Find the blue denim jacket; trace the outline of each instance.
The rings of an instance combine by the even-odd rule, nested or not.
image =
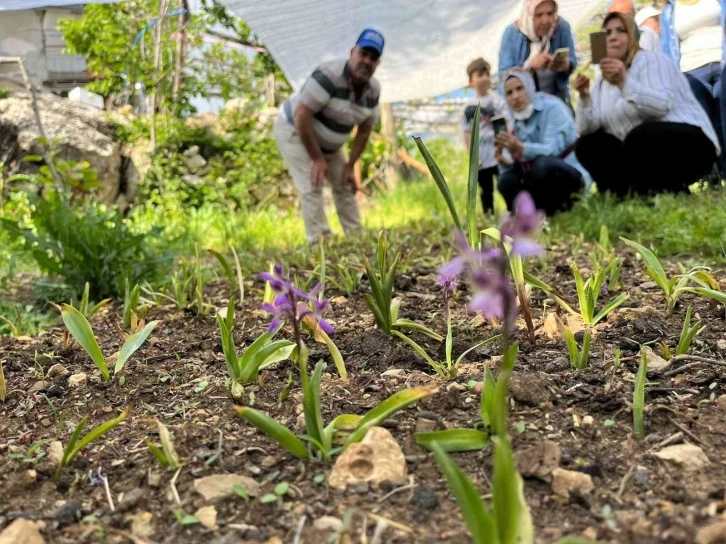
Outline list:
[[[534,110],[530,118],[526,120],[517,120],[514,124],[514,134],[524,145],[522,161],[531,161],[541,156],[546,156],[558,158],[570,148],[570,151],[563,161],[582,172],[587,187],[591,182],[589,174],[577,160],[575,153],[571,148],[577,140],[577,128],[571,112],[567,105],[560,99],[551,95],[537,92],[535,96],[534,102]],[[513,166],[500,165],[500,171],[505,172]]]
[[[513,67],[522,67],[530,55],[530,41],[514,24],[510,24],[506,29],[503,35],[500,48],[498,66],[500,79],[505,71]],[[565,19],[560,18],[558,27],[555,31],[550,41],[550,54],[560,48],[570,48],[570,71],[557,73],[555,81],[558,96],[569,103],[569,77],[577,66],[576,50],[570,25]]]
[[[661,41],[663,53],[674,61],[680,66],[680,41],[675,30],[674,14],[675,0],[668,0],[662,11],[661,18]],[[726,56],[726,0],[719,0],[721,7],[721,23],[725,30],[722,51],[722,65]]]

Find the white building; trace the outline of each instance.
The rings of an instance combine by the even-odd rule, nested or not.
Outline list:
[[[0,56],[19,56],[25,58],[26,66],[30,76],[35,84],[41,85],[54,92],[65,93],[75,87],[84,85],[90,81],[85,60],[81,55],[69,55],[64,53],[65,45],[58,27],[58,21],[63,18],[78,17],[83,11],[83,5],[91,3],[115,3],[120,0],[0,0]],[[9,87],[17,87],[17,68],[12,65],[1,65],[0,70],[0,86]]]

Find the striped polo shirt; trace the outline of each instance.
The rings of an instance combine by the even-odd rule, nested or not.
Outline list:
[[[301,89],[288,99],[283,105],[283,111],[289,123],[294,124],[294,111],[299,101],[315,113],[312,122],[313,130],[322,151],[326,153],[335,152],[347,142],[354,127],[368,120],[376,124],[378,117],[378,105],[380,93],[380,86],[377,80],[371,78],[363,90],[358,100],[356,100],[347,59],[329,61],[316,69],[306,81]]]

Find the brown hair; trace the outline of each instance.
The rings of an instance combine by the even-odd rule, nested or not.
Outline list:
[[[471,61],[467,67],[466,71],[470,80],[474,73],[478,73],[485,72],[488,74],[490,73],[490,64],[480,57]]]
[[[602,27],[604,29],[611,20],[616,19],[620,20],[625,27],[628,37],[628,46],[626,56],[623,60],[627,68],[630,67],[636,54],[641,50],[638,40],[635,23],[633,17],[619,12],[611,12],[604,19]]]

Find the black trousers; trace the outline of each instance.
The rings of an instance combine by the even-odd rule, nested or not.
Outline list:
[[[515,198],[520,191],[528,191],[531,195],[537,208],[544,211],[548,215],[553,215],[557,212],[566,210],[571,208],[578,193],[583,189],[584,185],[581,172],[559,158],[541,156],[523,166],[521,163],[516,163],[513,168],[499,175],[498,182],[498,189],[506,201],[508,209],[512,211]]]
[[[494,209],[494,178],[498,173],[498,167],[494,166],[489,168],[483,168],[478,171],[478,182],[480,189],[480,197],[483,210],[486,213],[493,213]]]
[[[601,192],[608,191],[622,198],[629,193],[643,195],[665,192],[687,192],[688,186],[709,175],[717,156],[715,146],[698,126],[681,123],[661,122],[647,122],[633,129],[623,141],[601,130],[580,138],[576,147],[576,155],[580,163],[588,170]]]

